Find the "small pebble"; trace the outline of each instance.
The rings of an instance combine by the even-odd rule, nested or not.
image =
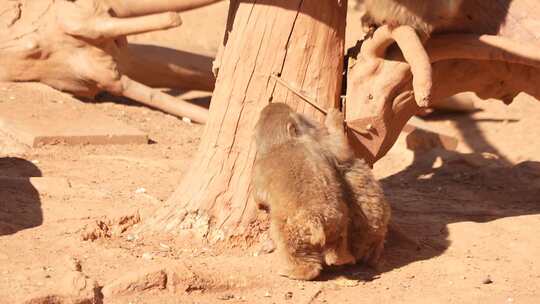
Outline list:
[[[141,187],[142,188],[137,188],[135,192],[135,193],[140,194],[146,193],[146,189]]]
[[[66,262],[69,268],[74,271],[80,272],[82,271],[82,267],[81,263],[77,258],[70,256],[69,255],[66,259]]]
[[[236,297],[232,294],[224,294],[226,295],[222,295],[217,298],[220,300],[228,300],[233,299]]]
[[[147,252],[145,252],[144,254],[143,252],[142,258],[146,260],[151,260],[153,259],[153,255],[151,253]]]
[[[186,123],[191,124],[192,122],[192,120],[191,119],[186,117],[182,117],[182,121]]]
[[[291,299],[293,297],[293,293],[289,291],[290,292],[285,293],[284,298],[287,300]]]
[[[359,281],[357,280],[352,280],[345,278],[342,277],[342,278],[337,279],[335,282],[336,285],[343,287],[354,287],[359,285]]]
[[[491,276],[487,276],[487,278],[486,278],[481,282],[484,284],[492,284],[493,282],[491,278],[489,277]]]
[[[166,251],[170,251],[171,249],[171,247],[165,244],[161,243],[159,245],[161,249],[161,250]]]
[[[271,296],[270,292],[267,291],[264,295],[264,297],[271,297]]]

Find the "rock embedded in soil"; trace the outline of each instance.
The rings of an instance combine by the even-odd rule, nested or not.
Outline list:
[[[103,287],[102,291],[104,298],[109,298],[109,297],[130,295],[142,292],[157,290],[162,290],[166,288],[167,280],[166,270],[158,268],[159,269],[145,269],[132,272],[126,274],[108,283]]]
[[[54,289],[34,295],[31,295],[27,300],[22,303],[26,304],[83,304],[100,303],[98,288],[99,289],[97,282],[89,278],[82,273],[77,271],[73,271],[66,274],[63,279],[60,280],[58,285],[54,287]]]
[[[492,284],[493,282],[493,280],[489,277],[491,276],[487,276],[482,282],[484,284]]]

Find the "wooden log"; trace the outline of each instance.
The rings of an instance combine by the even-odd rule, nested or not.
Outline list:
[[[205,123],[208,113],[207,109],[152,89],[145,84],[157,86],[176,84],[176,88],[207,90],[213,90],[214,78],[209,70],[205,71],[189,68],[164,56],[163,52],[147,56],[141,56],[128,47],[126,35],[172,28],[181,25],[181,17],[176,12],[166,12],[169,8],[186,9],[205,5],[215,1],[207,0],[177,1],[142,1],[133,7],[141,9],[136,17],[119,18],[106,0],[55,1],[49,0],[37,1],[23,0],[0,0],[1,11],[0,16],[0,81],[41,82],[59,90],[69,92],[77,96],[93,97],[101,91],[107,91],[115,95],[128,97],[150,106],[172,114],[189,118],[197,122]],[[131,2],[128,0],[110,2],[117,4]],[[145,74],[141,74],[140,70],[145,70]]]

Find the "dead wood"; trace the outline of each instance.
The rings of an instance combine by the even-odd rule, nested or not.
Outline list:
[[[175,27],[181,25],[181,19],[177,12],[166,12],[172,9],[185,10],[208,4],[216,1],[201,0],[183,1],[116,1],[94,0],[60,1],[0,0],[0,6],[6,10],[0,15],[0,81],[33,81],[42,82],[54,88],[81,96],[94,97],[99,91],[107,91],[116,95],[129,97],[139,102],[172,114],[189,118],[197,122],[205,123],[208,113],[206,109],[150,88],[145,82],[157,85],[165,83],[170,84],[171,79],[175,79],[179,88],[212,90],[214,85],[214,76],[208,71],[200,71],[176,67],[158,57],[144,58],[130,50],[125,36]],[[164,71],[156,75],[142,75],[134,71],[149,67],[150,63],[155,68],[161,67]]]

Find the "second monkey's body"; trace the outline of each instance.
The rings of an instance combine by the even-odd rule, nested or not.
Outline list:
[[[378,25],[387,24],[392,27],[404,25],[413,27],[422,37],[427,38],[438,26],[447,22],[458,13],[461,4],[463,0],[363,0],[368,19]]]

